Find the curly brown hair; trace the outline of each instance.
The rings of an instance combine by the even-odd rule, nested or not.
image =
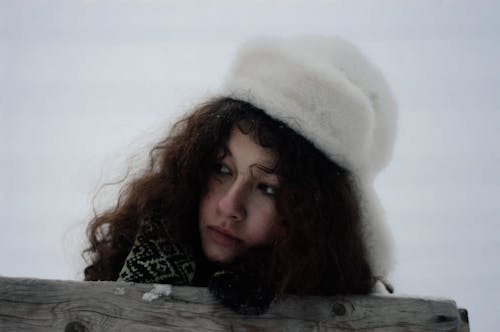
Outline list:
[[[251,136],[255,142],[276,152],[278,159],[275,171],[280,179],[280,190],[276,202],[278,211],[286,229],[286,236],[264,253],[254,253],[260,259],[244,260],[247,267],[253,265],[277,292],[321,294],[369,293],[373,287],[373,278],[361,236],[359,203],[353,188],[351,174],[333,162],[303,137],[281,122],[271,118],[263,111],[248,103],[228,98],[217,98],[202,105],[174,126],[168,137],[151,149],[149,166],[143,174],[122,189],[115,207],[101,214],[96,214],[88,226],[87,233],[90,244],[83,254],[91,262],[84,270],[85,280],[116,280],[126,257],[131,248],[140,225],[147,216],[155,215],[163,217],[152,220],[165,231],[163,235],[169,243],[176,243],[194,246],[195,252],[201,253],[198,225],[198,209],[200,198],[204,193],[210,173],[217,162],[218,151],[226,142],[234,125]],[[198,254],[197,259],[202,265],[207,263],[202,254]]]

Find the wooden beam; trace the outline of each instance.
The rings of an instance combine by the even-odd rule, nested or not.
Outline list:
[[[469,331],[467,312],[458,310],[454,301],[443,299],[431,299],[373,295],[367,296],[334,296],[326,297],[304,296],[284,296],[274,302],[268,312],[259,316],[245,316],[237,314],[217,303],[206,288],[184,287],[158,288],[151,284],[136,284],[113,282],[88,282],[11,278],[0,277],[0,331],[7,331],[191,331],[195,330],[212,331]]]

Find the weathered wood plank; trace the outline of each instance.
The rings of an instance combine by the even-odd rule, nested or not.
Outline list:
[[[140,331],[191,331],[195,330],[214,331],[469,331],[468,324],[465,320],[466,311],[460,314],[454,301],[442,299],[429,299],[388,296],[361,296],[307,297],[286,296],[275,301],[267,313],[259,316],[247,316],[239,315],[219,305],[205,288],[183,287],[172,287],[172,292],[149,302],[143,299],[143,295],[151,291],[154,285],[110,282],[86,282],[9,278],[0,278],[0,331],[7,331]]]

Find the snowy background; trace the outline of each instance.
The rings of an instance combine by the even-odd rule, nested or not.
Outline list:
[[[469,310],[472,331],[494,331],[500,324],[497,306],[500,293],[500,223],[499,135],[500,123],[500,4],[493,1],[332,1],[130,1],[47,1],[2,0],[0,6],[0,276],[81,279],[83,264],[79,255],[84,243],[84,228],[92,213],[92,199],[103,183],[115,180],[124,174],[126,166],[146,154],[147,147],[166,132],[167,125],[180,114],[217,89],[239,42],[258,35],[291,36],[306,34],[339,34],[356,43],[385,73],[400,105],[399,133],[393,161],[380,177],[377,186],[396,240],[398,264],[392,278],[398,294],[452,298]],[[104,191],[96,204],[102,204],[110,194]]]

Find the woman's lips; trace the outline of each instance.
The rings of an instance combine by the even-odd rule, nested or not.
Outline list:
[[[209,231],[211,239],[218,244],[224,247],[232,247],[236,245],[236,244],[242,240],[239,239],[230,233],[232,232],[228,230],[217,226],[208,226]]]

